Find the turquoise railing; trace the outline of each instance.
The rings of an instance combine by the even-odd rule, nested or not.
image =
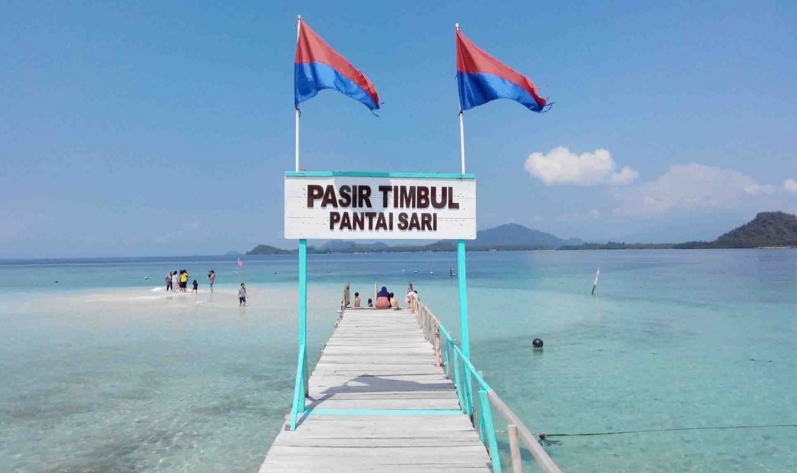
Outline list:
[[[518,439],[522,440],[527,449],[531,453],[539,467],[546,473],[560,473],[562,472],[539,443],[537,436],[532,434],[522,422],[500,398],[484,379],[445,328],[426,306],[416,298],[412,299],[411,307],[426,338],[434,347],[437,366],[442,366],[446,377],[453,379],[462,412],[469,416],[489,454],[494,473],[501,473],[502,469],[493,415],[493,408],[508,422],[508,433],[513,472],[518,473],[522,471],[521,455]],[[474,399],[474,389],[478,392]]]

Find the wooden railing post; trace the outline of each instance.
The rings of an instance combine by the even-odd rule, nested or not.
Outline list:
[[[539,443],[537,437],[529,431],[527,427],[522,422],[497,395],[494,391],[486,393],[492,404],[509,424],[516,425],[519,439],[520,439],[535,459],[537,464],[544,473],[563,473]]]
[[[444,374],[447,379],[451,379],[450,355],[450,350],[449,341],[446,339],[444,342],[445,351],[444,352]]]
[[[521,453],[520,452],[518,440],[518,433],[517,426],[513,424],[508,424],[508,430],[509,442],[513,469],[513,473],[522,473]]]

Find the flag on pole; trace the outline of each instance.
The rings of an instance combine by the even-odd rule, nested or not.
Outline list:
[[[296,108],[302,102],[314,97],[320,90],[327,89],[336,90],[362,103],[371,110],[379,109],[379,98],[373,83],[342,56],[333,49],[302,21],[300,21],[299,32],[295,57],[295,102]]]
[[[240,267],[242,267],[244,264],[242,260],[241,260],[239,256],[237,260],[237,265]]]
[[[530,79],[503,64],[470,41],[458,28],[456,34],[457,76],[460,100],[461,110],[464,111],[500,98],[515,100],[531,110],[537,112],[543,112],[547,103],[546,99],[540,97],[536,87]]]

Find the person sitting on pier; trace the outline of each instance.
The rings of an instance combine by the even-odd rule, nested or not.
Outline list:
[[[399,299],[395,298],[394,293],[390,293],[389,296],[390,298],[391,308],[398,310],[400,308],[398,304],[398,300]]]
[[[358,292],[355,292],[354,304],[354,308],[360,308],[361,304],[360,297]]]
[[[418,298],[418,294],[416,290],[410,290],[407,294],[405,298],[405,300],[407,304],[411,309],[413,305],[413,301]]]
[[[376,309],[388,309],[391,307],[390,298],[390,294],[384,286],[383,286],[377,295],[376,301],[375,305]]]
[[[367,302],[367,304],[368,308],[372,308],[374,307],[373,302],[371,298],[369,298]]]

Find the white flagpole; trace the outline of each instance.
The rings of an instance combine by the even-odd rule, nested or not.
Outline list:
[[[460,133],[461,157],[461,173],[465,174],[466,170],[465,161],[464,122],[463,115],[463,111],[460,109],[459,117]],[[456,30],[459,31],[460,29],[459,25],[457,22],[455,25]]]
[[[465,241],[460,239],[457,243],[457,272],[459,291],[460,319],[460,334],[462,350],[466,358],[470,357],[468,299],[466,277],[466,252]],[[461,175],[466,173],[465,162],[464,131],[463,111],[460,104],[459,122],[460,127],[461,163]],[[458,22],[455,26],[456,30],[460,30]]]
[[[298,106],[295,111],[295,171],[298,172],[300,171],[299,155],[299,132],[300,114]],[[297,26],[297,46],[299,38],[301,26],[301,15],[298,15]]]

